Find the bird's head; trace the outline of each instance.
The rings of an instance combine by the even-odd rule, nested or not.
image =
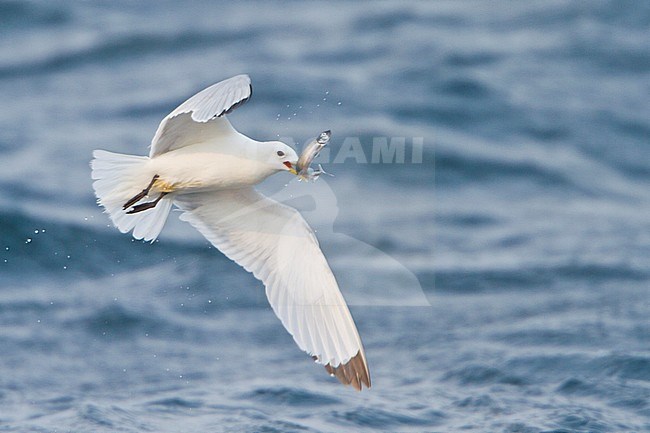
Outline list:
[[[298,157],[294,149],[284,143],[277,141],[271,142],[272,146],[272,154],[271,159],[278,170],[285,170],[295,175],[297,174],[296,166],[298,159]]]

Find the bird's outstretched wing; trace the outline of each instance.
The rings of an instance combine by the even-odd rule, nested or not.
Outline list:
[[[251,188],[182,195],[174,201],[184,212],[180,218],[190,223],[204,235],[213,245],[264,283],[269,301],[274,311],[300,348],[309,354],[342,382],[361,390],[362,386],[370,387],[370,378],[361,341],[354,322],[336,281],[312,231],[298,211],[262,195]]]
[[[227,119],[225,115],[249,99],[252,92],[251,80],[247,75],[238,75],[208,87],[188,99],[162,120],[152,141],[150,152],[151,157],[192,144],[219,137],[237,133]]]

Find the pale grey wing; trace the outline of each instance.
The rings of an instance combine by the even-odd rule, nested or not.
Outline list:
[[[251,188],[235,190],[181,195],[174,201],[184,212],[180,218],[190,223],[204,235],[213,245],[264,283],[269,301],[274,311],[300,348],[311,355],[344,384],[350,384],[360,390],[363,384],[370,388],[370,380],[363,347],[355,324],[333,274],[320,248],[313,232],[297,210],[279,203],[260,194]]]
[[[251,81],[248,75],[238,75],[215,84],[192,96],[178,107],[162,120],[151,143],[150,156],[151,157],[192,144],[233,134],[237,134],[225,115],[249,99],[252,93]]]

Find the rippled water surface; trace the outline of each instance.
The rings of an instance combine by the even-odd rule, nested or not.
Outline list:
[[[84,432],[357,431],[650,432],[650,101],[650,8],[646,3],[613,1],[249,3],[245,2],[1,1],[0,6],[0,304],[0,431]],[[341,386],[297,348],[268,306],[261,284],[218,252],[173,213],[158,243],[144,244],[117,232],[94,202],[88,164],[93,148],[144,155],[160,119],[193,92],[239,72],[252,75],[254,98],[229,118],[239,130],[257,139],[281,139],[298,145],[326,128],[334,134],[324,166],[336,176],[307,185],[285,177],[266,182],[262,190],[299,208],[314,227],[349,302],[366,347],[374,387],[359,393]],[[396,138],[406,140],[404,163],[371,163],[373,144]],[[423,142],[422,162],[411,158]]]

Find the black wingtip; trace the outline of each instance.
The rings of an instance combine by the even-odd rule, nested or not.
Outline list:
[[[224,110],[219,114],[214,116],[214,118],[219,117],[221,117],[227,114],[228,114],[238,107],[246,102],[251,98],[252,94],[252,85],[249,84],[250,93],[247,97],[235,103],[231,106],[228,108]]]

